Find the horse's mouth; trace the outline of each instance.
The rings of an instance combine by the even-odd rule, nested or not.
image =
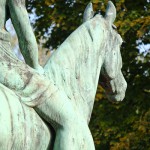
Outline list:
[[[102,82],[100,83],[101,85],[104,89],[107,97],[109,101],[114,102],[116,102],[123,101],[123,100],[125,96],[125,91],[121,90],[123,91],[120,91],[116,92],[118,91],[113,91],[110,85],[106,82]]]
[[[125,97],[125,93],[127,88],[127,84],[123,76],[122,76],[121,80],[117,81],[119,80],[114,79],[113,83],[112,80],[110,80],[106,74],[105,75],[101,75],[100,78],[100,82],[99,82],[100,84],[104,89],[107,97],[109,101],[114,102],[118,102],[123,101],[124,97]]]
[[[125,92],[120,92],[118,93],[112,94],[108,93],[110,94],[106,93],[106,94],[108,98],[111,102],[118,102],[123,101],[123,100],[125,96]]]

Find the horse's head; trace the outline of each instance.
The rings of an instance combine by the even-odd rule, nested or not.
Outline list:
[[[104,18],[105,26],[107,31],[106,32],[105,42],[107,42],[104,44],[105,54],[104,59],[101,71],[100,82],[102,86],[105,90],[109,100],[117,101],[121,101],[123,100],[125,96],[125,92],[127,87],[127,84],[123,76],[121,71],[122,65],[122,60],[120,52],[120,47],[122,43],[122,39],[120,35],[116,32],[115,27],[113,24],[114,21],[116,17],[116,11],[115,7],[112,2],[109,1],[108,4],[105,17]]]
[[[109,100],[117,101],[121,101],[125,97],[125,93],[127,86],[127,84],[123,76],[121,71],[122,65],[122,60],[120,52],[120,47],[123,41],[121,37],[116,31],[115,29],[116,29],[115,25],[113,23],[116,17],[116,9],[112,2],[110,0],[108,3],[106,12],[105,17],[100,16],[102,15],[97,15],[94,17],[93,9],[92,7],[92,3],[89,4],[85,10],[83,20],[85,22],[89,20],[93,20],[91,22],[95,21],[99,23],[96,24],[99,24],[98,28],[103,29],[103,35],[99,35],[95,34],[99,39],[99,36],[103,37],[103,41],[100,48],[100,49],[105,53],[100,55],[105,59],[103,59],[101,71],[100,82],[102,86],[105,90]],[[92,35],[93,37],[94,35],[94,34]]]

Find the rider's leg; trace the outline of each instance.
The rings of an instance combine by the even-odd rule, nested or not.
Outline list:
[[[43,76],[38,74],[34,69],[30,67],[13,55],[14,54],[10,52],[7,42],[7,44],[4,49],[0,43],[0,53],[1,51],[0,58],[0,83],[4,85],[15,92],[20,98],[20,100],[21,100],[29,106],[34,106],[43,101],[51,96],[51,94],[57,90],[57,89],[52,82],[51,84],[50,81]],[[5,50],[6,46],[8,47],[8,52]],[[5,42],[1,43],[4,44],[4,43]]]

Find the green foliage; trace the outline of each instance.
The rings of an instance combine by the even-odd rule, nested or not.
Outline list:
[[[103,94],[104,92],[100,86],[98,88],[94,109],[90,126],[93,135],[97,150],[148,150],[150,147],[150,50],[147,52],[139,53],[137,46],[150,43],[150,3],[146,0],[139,0],[135,1],[129,0],[115,0],[113,1],[117,8],[117,18],[115,24],[118,28],[118,31],[121,35],[125,41],[122,46],[121,51],[124,63],[122,71],[126,79],[128,84],[128,88],[126,93],[126,97],[124,101],[117,104],[111,103],[107,100]],[[35,8],[35,12],[38,17],[34,25],[37,38],[48,36],[50,36],[44,46],[48,48],[51,47],[55,48],[60,45],[69,34],[79,26],[82,22],[82,16],[85,8],[89,1],[90,0],[75,0],[77,1],[67,0],[63,1],[59,0],[41,0],[37,1],[33,0],[28,2],[28,7],[30,12]],[[94,9],[97,13],[99,9],[103,15],[104,13],[107,0],[93,0]],[[51,31],[50,32],[50,27],[53,27]]]

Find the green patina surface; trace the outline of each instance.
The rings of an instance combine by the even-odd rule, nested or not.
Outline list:
[[[29,150],[43,150],[47,149],[62,150],[94,150],[94,144],[88,125],[91,115],[100,72],[101,70],[102,80],[102,84],[105,89],[109,99],[119,101],[124,99],[126,87],[127,86],[124,78],[121,72],[122,62],[120,52],[120,47],[122,40],[119,34],[112,28],[113,22],[116,16],[116,11],[114,5],[109,1],[105,17],[99,15],[93,16],[92,4],[90,3],[85,10],[83,20],[84,23],[67,38],[62,44],[53,54],[43,69],[38,63],[38,53],[37,44],[30,24],[25,6],[25,1],[9,0],[1,0],[0,5],[1,18],[0,25],[0,61],[0,83],[1,101],[0,112],[0,122],[1,126],[0,135],[0,149],[7,150],[13,149],[18,150],[22,149]],[[9,41],[9,34],[3,27],[9,14],[18,36],[20,48],[25,59],[26,64],[22,62],[12,53]],[[54,137],[49,127],[45,124],[41,118],[48,122],[54,129],[56,134],[54,145],[52,143],[52,137]]]

